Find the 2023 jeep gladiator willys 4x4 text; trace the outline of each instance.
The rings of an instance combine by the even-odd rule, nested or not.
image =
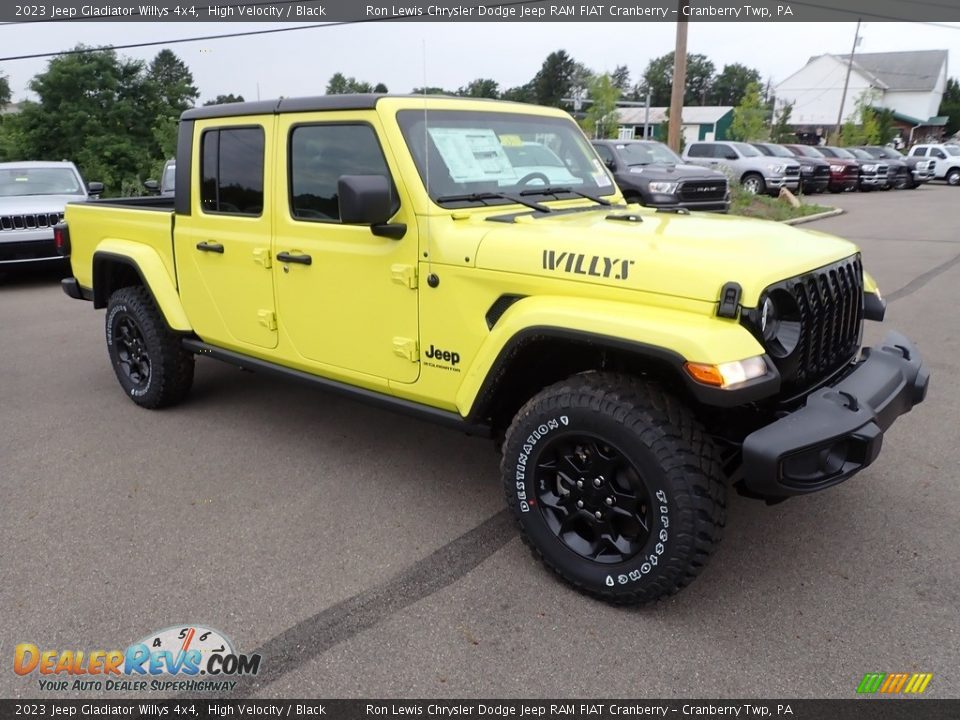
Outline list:
[[[63,281],[66,293],[105,309],[108,354],[123,390],[139,405],[156,409],[182,401],[191,385],[196,354],[284,375],[502,441],[502,474],[507,499],[531,548],[557,574],[586,592],[616,603],[645,603],[673,593],[697,576],[721,537],[728,485],[770,500],[820,490],[844,481],[876,459],[885,429],[924,398],[929,377],[912,342],[893,332],[877,347],[860,350],[863,319],[882,320],[884,305],[853,244],[823,234],[740,218],[658,212],[628,205],[577,125],[561,110],[467,99],[372,96],[336,96],[204,107],[186,112],[180,123],[175,197],[70,204],[58,233],[72,256],[73,277]],[[546,148],[564,167],[523,164],[534,144]]]

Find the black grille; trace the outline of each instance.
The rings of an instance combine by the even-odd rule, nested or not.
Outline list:
[[[844,172],[848,175],[857,176],[859,175],[859,167],[856,165],[847,165]]]
[[[861,259],[857,256],[786,282],[787,288],[796,301],[800,312],[800,338],[795,352],[798,362],[793,377],[784,379],[804,386],[816,383],[849,361],[858,349],[863,317],[863,289]]]
[[[830,174],[830,170],[829,165],[817,165],[814,169],[814,177],[828,177]]]
[[[788,177],[798,177],[800,174],[800,166],[788,166],[785,170],[785,175]]]
[[[802,391],[828,378],[852,360],[859,348],[863,318],[863,285],[861,256],[856,255],[803,275],[779,282],[767,288],[765,294],[774,297],[785,292],[793,298],[795,310],[781,319],[799,328],[792,332],[797,344],[785,355],[782,346],[766,348],[780,373],[784,390],[790,393]],[[742,317],[745,324],[763,344],[759,313],[755,310],[745,310]]]
[[[4,215],[0,216],[0,232],[7,231],[32,230],[52,227],[63,220],[63,213],[52,212],[52,213]]]
[[[693,181],[681,183],[678,189],[678,196],[683,201],[705,201],[722,200],[726,197],[727,189],[727,184],[726,180],[721,179],[717,180]]]

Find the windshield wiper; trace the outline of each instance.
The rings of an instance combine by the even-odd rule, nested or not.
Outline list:
[[[456,195],[447,195],[436,198],[436,202],[473,201],[483,202],[487,200],[496,199],[505,199],[515,203],[523,205],[539,212],[548,213],[552,211],[549,207],[509,193],[495,192],[478,192]]]
[[[603,206],[609,206],[612,204],[609,200],[568,187],[564,186],[550,186],[542,188],[533,188],[519,192],[520,196],[525,196],[541,194],[548,194],[556,196],[560,194],[572,194],[592,201]]]

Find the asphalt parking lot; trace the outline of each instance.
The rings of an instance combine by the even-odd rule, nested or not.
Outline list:
[[[488,442],[210,361],[199,362],[194,392],[184,405],[158,413],[139,409],[121,393],[107,359],[100,312],[62,295],[55,275],[37,274],[0,280],[0,697],[41,697],[35,676],[22,679],[10,670],[14,644],[30,641],[48,649],[120,649],[156,630],[183,623],[200,623],[223,631],[240,651],[263,654],[262,672],[238,692],[261,697],[851,697],[864,672],[933,672],[930,697],[960,697],[960,382],[960,324],[960,189],[933,184],[911,191],[821,197],[850,212],[805,226],[854,239],[890,304],[883,327],[868,327],[868,342],[897,327],[918,342],[933,373],[928,401],[892,428],[877,464],[841,487],[771,507],[731,494],[726,539],[701,577],[678,596],[648,609],[614,609],[569,590],[531,558],[504,510],[497,455]]]

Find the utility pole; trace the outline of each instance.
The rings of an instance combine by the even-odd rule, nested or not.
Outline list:
[[[686,80],[687,60],[687,38],[688,24],[686,10],[690,4],[689,0],[678,0],[678,15],[672,84],[672,90],[669,120],[668,146],[676,152],[680,152],[682,125],[682,110]]]
[[[651,93],[649,89],[646,94],[645,105],[645,111],[644,128],[643,137],[646,141],[650,139],[650,132],[649,121],[651,101]]]
[[[856,27],[855,36],[848,62],[842,96],[841,95],[840,106],[835,131],[836,136],[839,138],[843,121],[843,114],[846,95],[848,90],[854,55],[859,42],[859,36],[861,25],[861,20],[858,20]]]

